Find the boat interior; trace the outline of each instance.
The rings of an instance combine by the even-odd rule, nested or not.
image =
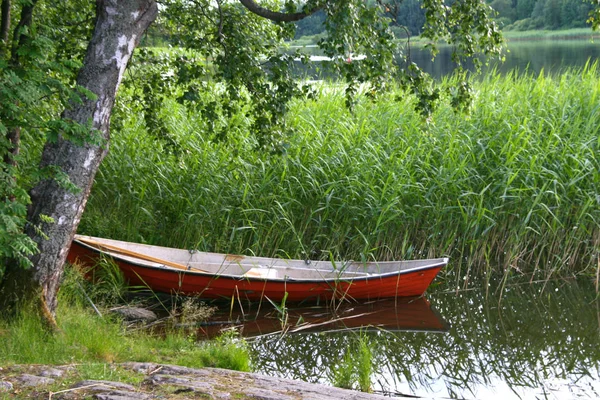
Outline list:
[[[188,271],[249,278],[292,280],[299,280],[350,279],[424,268],[444,263],[447,259],[436,259],[401,261],[375,262],[290,260],[273,258],[245,256],[203,252],[170,248],[82,236],[77,236],[76,240],[88,247],[99,249],[115,258],[141,265],[158,268],[170,268]]]

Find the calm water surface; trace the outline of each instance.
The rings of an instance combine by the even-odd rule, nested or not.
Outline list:
[[[559,39],[551,40],[512,41],[508,43],[508,52],[505,52],[505,62],[491,61],[489,66],[485,67],[483,71],[496,69],[502,73],[506,73],[511,71],[528,72],[536,75],[543,71],[550,74],[559,73],[567,68],[581,68],[588,62],[594,62],[600,59],[600,43],[585,39],[575,39],[571,40]],[[439,46],[440,51],[433,62],[429,51],[412,44],[410,52],[410,60],[414,62],[425,71],[437,78],[450,74],[454,70],[455,66],[451,59],[452,48],[448,46]],[[328,75],[325,71],[325,64],[316,61],[312,67],[307,68],[298,63],[302,75],[306,74],[311,79],[320,79]],[[318,49],[311,47],[305,49],[306,53],[316,55],[320,54]]]
[[[367,343],[372,355],[374,369],[370,379],[374,391],[394,395],[402,394],[429,398],[504,399],[541,399],[600,398],[600,303],[592,282],[555,282],[506,286],[500,296],[500,289],[476,290],[457,291],[436,287],[418,305],[410,306],[400,304],[384,303],[382,307],[366,306],[338,308],[338,314],[344,323],[323,324],[313,318],[316,313],[325,317],[326,311],[312,309],[306,318],[298,320],[298,315],[308,310],[288,309],[288,333],[268,333],[281,328],[281,314],[272,308],[264,312],[271,321],[271,328],[264,324],[257,329],[256,324],[245,331],[256,371],[271,375],[333,385],[335,372],[348,353],[357,354],[361,343]],[[368,322],[379,327],[359,328],[359,323],[348,317],[354,314],[364,319],[370,312],[379,315]],[[296,326],[304,327],[294,332]],[[429,311],[430,302],[434,311]]]
[[[528,72],[536,75],[542,72],[553,74],[561,72],[568,68],[581,68],[588,62],[594,62],[600,59],[600,43],[587,40],[538,40],[536,41],[513,41],[508,43],[508,50],[505,54],[505,62],[491,61],[489,66],[484,68],[484,72],[491,69],[496,69],[503,74],[511,71]],[[451,59],[451,50],[449,46],[440,47],[440,52],[433,62],[428,52],[424,50],[411,50],[411,59],[432,76],[439,78],[452,72],[455,66]]]

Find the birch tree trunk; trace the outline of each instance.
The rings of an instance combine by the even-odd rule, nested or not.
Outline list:
[[[29,212],[27,233],[38,243],[39,253],[32,257],[33,268],[25,270],[16,265],[8,265],[1,290],[3,306],[13,308],[27,301],[39,301],[40,309],[48,322],[53,326],[59,286],[67,253],[83,212],[97,171],[102,160],[107,153],[110,136],[109,124],[116,93],[130,58],[143,33],[156,17],[158,10],[155,0],[97,0],[96,23],[93,35],[89,44],[83,66],[78,75],[77,84],[96,94],[96,99],[84,99],[81,104],[76,104],[63,112],[63,119],[90,126],[90,138],[95,134],[101,136],[102,140],[77,144],[60,136],[55,142],[47,142],[43,151],[40,168],[51,166],[65,173],[78,190],[74,191],[63,187],[54,179],[43,180],[30,193],[32,202]],[[46,217],[51,217],[54,222],[48,222]]]

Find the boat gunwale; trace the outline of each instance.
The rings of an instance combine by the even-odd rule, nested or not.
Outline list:
[[[189,266],[185,269],[176,268],[166,265],[155,266],[147,264],[133,256],[124,257],[98,248],[74,238],[72,241],[99,254],[104,254],[116,260],[133,265],[133,266],[150,270],[155,270],[202,276],[208,277],[212,279],[220,279],[224,278],[239,281],[273,282],[316,283],[333,283],[343,281],[350,282],[356,282],[388,278],[426,270],[445,267],[450,259],[446,257],[442,258],[430,259],[395,261],[384,261],[380,263],[398,263],[414,261],[424,262],[431,260],[433,264],[427,264],[406,269],[382,273],[363,273],[366,275],[348,276],[343,276],[344,272],[340,272],[340,276],[329,278],[296,278],[288,276],[280,277],[263,277],[247,275],[220,274],[193,268]],[[281,266],[271,266],[264,269],[281,268]],[[276,258],[258,257],[273,260],[280,260]],[[303,261],[301,260],[293,260],[279,259],[283,261]],[[290,267],[293,268],[311,270],[311,268],[306,268]],[[225,253],[209,253],[227,256]],[[332,270],[330,271],[323,271],[334,273],[339,271]],[[161,264],[157,262],[152,262],[155,264]],[[368,262],[369,264],[378,262]]]

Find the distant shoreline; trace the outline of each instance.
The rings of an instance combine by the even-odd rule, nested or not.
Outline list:
[[[504,38],[508,41],[519,41],[526,40],[530,41],[537,40],[587,40],[600,39],[600,32],[591,30],[591,28],[579,28],[577,29],[549,31],[542,31],[538,30],[528,31],[507,31],[503,32]]]
[[[600,40],[600,31],[594,31],[590,28],[575,28],[577,29],[559,30],[551,31],[551,30],[509,31],[503,31],[502,33],[507,42],[524,41],[562,40],[592,40],[596,39]],[[317,41],[323,36],[319,35],[312,36],[304,36],[289,42],[290,47],[316,47]],[[427,43],[427,39],[416,36],[410,38],[410,42],[413,44]],[[397,40],[404,43],[408,38],[398,38]]]

